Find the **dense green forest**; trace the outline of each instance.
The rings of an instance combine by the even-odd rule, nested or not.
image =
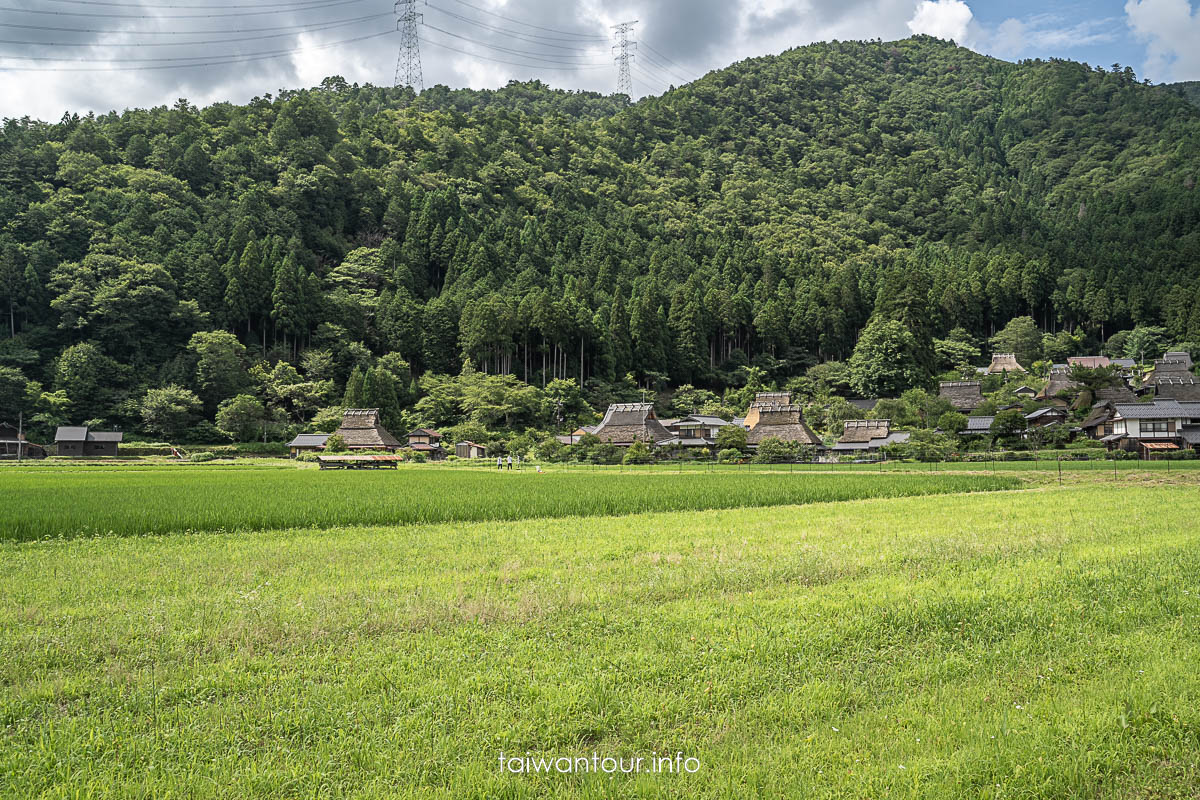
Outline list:
[[[1133,327],[1161,328],[1164,345],[1200,342],[1200,114],[1176,89],[1139,82],[1129,68],[1098,68],[1066,61],[1006,63],[925,36],[897,42],[833,42],[751,59],[640,103],[527,83],[492,91],[430,89],[420,94],[328,79],[318,88],[200,109],[188,104],[58,121],[5,120],[0,144],[0,420],[23,413],[44,431],[70,420],[193,440],[254,434],[264,414],[282,437],[342,403],[386,406],[394,424],[564,427],[607,402],[681,386],[736,407],[750,385],[786,385],[826,362],[846,362],[848,378],[822,389],[890,397],[987,356],[990,338],[1015,318],[1031,318],[1047,337],[1033,358],[1100,351]]]
[[[1181,93],[1196,106],[1200,107],[1200,81],[1190,81],[1170,85]]]

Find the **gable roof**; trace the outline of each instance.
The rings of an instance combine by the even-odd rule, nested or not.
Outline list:
[[[939,397],[948,400],[956,410],[965,411],[973,410],[984,403],[981,391],[982,382],[978,381],[949,381],[939,383]]]
[[[726,427],[731,423],[717,416],[694,414],[674,421],[673,424],[677,426],[689,422],[712,427]],[[664,428],[668,424],[664,422]]]
[[[757,421],[747,434],[747,444],[756,445],[768,438],[777,438],[783,441],[788,441],[817,446],[822,444],[820,439],[805,422],[801,406],[789,404],[760,406]]]
[[[1185,351],[1170,351],[1164,354],[1164,360],[1184,363],[1189,371],[1194,365],[1189,352]]]
[[[1047,415],[1066,416],[1067,412],[1060,408],[1052,406],[1050,407],[1042,408],[1025,415],[1025,420],[1031,420],[1038,419]]]
[[[363,449],[396,449],[401,447],[400,442],[381,425],[379,409],[348,409],[343,414],[343,422],[335,434],[342,437],[348,447]]]
[[[1057,396],[1060,392],[1072,390],[1078,388],[1078,384],[1071,381],[1068,368],[1064,367],[1055,367],[1050,370],[1049,377],[1047,384],[1036,396],[1039,399],[1048,399]]]
[[[123,433],[114,431],[102,431],[94,432],[85,426],[61,426],[56,429],[55,442],[88,442],[117,443],[123,442]]]
[[[886,438],[890,433],[890,420],[845,420],[842,437],[838,439],[840,443],[855,443],[868,442],[873,439],[879,439]]]
[[[761,392],[756,394],[755,399],[751,405],[786,405],[791,403],[791,396],[790,392]]]
[[[650,443],[654,443],[672,438],[655,415],[652,404],[648,403],[611,404],[595,433],[600,439],[613,443],[630,444],[636,440]]]
[[[1067,363],[1071,366],[1078,366],[1088,368],[1108,367],[1112,364],[1111,360],[1105,356],[1077,356],[1068,358]]]
[[[1192,377],[1184,377],[1164,376],[1158,378],[1151,384],[1154,388],[1156,398],[1184,401],[1200,400],[1200,379]]]
[[[988,433],[995,418],[994,416],[968,416],[967,423],[966,433]]]
[[[1183,417],[1191,412],[1177,401],[1173,400],[1157,400],[1149,403],[1120,403],[1114,404],[1115,411],[1122,419],[1167,419]]]
[[[288,447],[325,447],[330,434],[298,434],[288,445]]]

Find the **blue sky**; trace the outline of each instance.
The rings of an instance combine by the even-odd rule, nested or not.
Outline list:
[[[634,96],[656,94],[742,59],[830,39],[902,39],[917,33],[934,35],[1003,59],[1062,57],[1107,67],[1117,61],[1156,83],[1200,79],[1200,0],[796,0],[416,0],[425,23],[419,32],[425,84],[495,89],[511,80],[539,79],[555,87],[612,92],[617,88],[611,25],[638,19],[632,37],[638,44],[633,67]],[[228,0],[5,0],[0,16],[0,117],[30,116],[55,121],[66,111],[81,112],[170,104],[183,97],[200,106],[220,101],[242,102],[281,89],[313,86],[329,75],[340,75],[352,82],[392,85],[399,44],[392,0],[275,0],[261,4]]]

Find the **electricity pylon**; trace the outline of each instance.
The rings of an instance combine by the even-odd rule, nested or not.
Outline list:
[[[397,18],[397,28],[401,33],[401,41],[395,74],[394,84],[396,88],[407,86],[419,94],[423,89],[423,77],[419,41],[419,26],[423,21],[423,15],[416,12],[417,0],[397,0],[394,7]]]
[[[637,24],[639,20],[635,20],[612,26],[616,33],[618,43],[611,48],[619,53],[614,60],[619,66],[617,91],[632,97],[633,92],[630,62],[637,48],[637,43],[628,39],[633,26]]]

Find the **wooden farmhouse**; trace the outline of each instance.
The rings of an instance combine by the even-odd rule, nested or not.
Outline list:
[[[113,432],[91,431],[87,426],[62,426],[57,429],[55,439],[58,455],[73,457],[114,457],[118,455],[120,444],[123,440],[123,432]]]
[[[448,454],[441,445],[442,436],[439,432],[429,429],[421,428],[408,433],[408,449],[423,453],[432,460],[443,460]]]
[[[648,403],[611,404],[594,434],[603,441],[622,447],[629,447],[636,441],[640,441],[652,447],[658,443],[667,441],[673,438],[656,416],[652,404]]]
[[[844,427],[842,437],[829,449],[834,455],[841,455],[863,453],[878,453],[882,447],[891,444],[900,444],[909,441],[911,434],[891,431],[889,419],[874,419],[872,420],[848,420],[843,423]]]
[[[400,442],[382,426],[379,409],[349,409],[343,412],[342,423],[334,434],[299,434],[288,445],[293,456],[306,452],[324,451],[332,435],[340,436],[350,451],[373,450],[395,451],[401,448]]]
[[[1112,427],[1113,433],[1100,439],[1111,447],[1138,453],[1148,459],[1184,449],[1200,450],[1200,402],[1182,402],[1174,400],[1156,400],[1149,403],[1113,403]]]
[[[785,442],[792,442],[815,447],[823,447],[823,443],[807,424],[800,405],[791,403],[791,396],[787,393],[760,393],[751,405],[746,418],[747,434],[747,445],[754,450],[767,438],[776,438]]]

